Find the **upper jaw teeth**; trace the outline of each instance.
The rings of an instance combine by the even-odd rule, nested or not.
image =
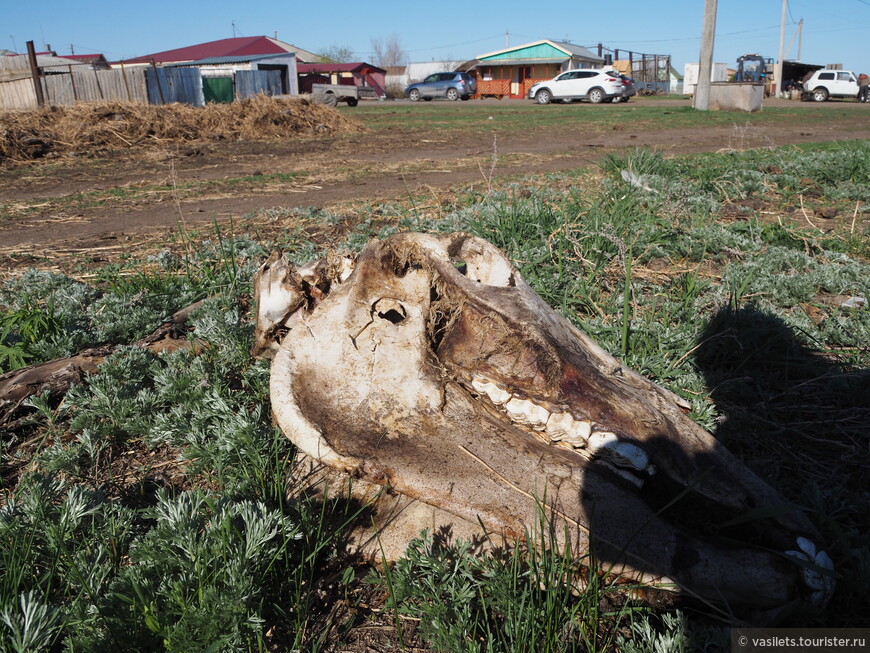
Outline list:
[[[497,406],[501,406],[508,402],[512,396],[510,393],[502,389],[494,383],[482,377],[475,376],[471,382],[472,387],[478,392],[486,396]]]
[[[653,474],[656,470],[650,463],[648,454],[638,445],[619,439],[614,432],[603,430],[596,430],[590,420],[578,419],[568,411],[552,412],[547,408],[531,400],[513,396],[510,392],[486,377],[475,375],[471,380],[471,385],[480,395],[485,396],[506,415],[513,423],[528,427],[536,431],[545,431],[551,442],[562,442],[576,449],[587,448],[590,454],[620,468]]]
[[[589,443],[589,448],[600,455],[609,458],[612,463],[620,467],[632,468],[638,471],[646,471],[653,473],[654,469],[650,464],[649,457],[643,449],[632,443],[619,440],[615,433],[600,431],[592,434]]]
[[[569,413],[565,412],[563,413],[552,413],[549,417],[546,426],[546,430],[551,440],[555,442],[563,441],[576,448],[584,447],[592,434],[592,422],[581,420],[577,420]]]
[[[504,409],[509,417],[516,423],[529,426],[536,430],[545,430],[551,413],[545,408],[531,401],[513,397],[504,404]]]

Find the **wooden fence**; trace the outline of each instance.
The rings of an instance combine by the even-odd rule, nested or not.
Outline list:
[[[37,106],[36,96],[33,84],[31,78],[21,78],[13,80],[0,80],[0,110],[14,110],[34,108]]]
[[[119,100],[123,101],[148,102],[148,98],[145,80],[145,67],[104,70],[93,70],[73,69],[71,66],[69,71],[59,74],[52,74],[47,71],[43,78],[45,101],[52,104],[72,104],[79,101]]]
[[[122,67],[109,70],[98,70],[71,65],[43,67],[41,81],[45,103],[49,105],[70,105],[77,102],[112,101],[129,101],[156,104],[182,102],[197,106],[205,105],[201,71],[195,67],[164,68]],[[0,111],[37,108],[36,91],[29,71],[18,70],[13,72],[7,71],[0,78]],[[231,76],[236,100],[262,93],[277,95],[282,94],[280,72],[275,70],[257,70],[253,71],[235,71]]]
[[[205,103],[201,73],[199,69],[194,67],[172,67],[168,68],[151,68],[145,70],[145,77],[147,88],[147,100],[152,104],[164,104],[176,102],[186,103],[195,106],[203,106]]]
[[[495,97],[499,99],[506,97],[518,97],[527,98],[530,87],[546,79],[538,79],[530,78],[524,80],[520,83],[513,82],[509,79],[487,80],[478,80],[477,87],[476,98],[490,97]],[[514,93],[520,94],[515,96]]]
[[[45,102],[52,105],[69,105],[81,101],[120,100],[148,103],[148,96],[145,75],[146,69],[141,67],[104,70],[95,70],[84,67],[64,66],[65,70],[59,67],[45,67],[40,81]],[[0,80],[0,110],[29,109],[38,106],[33,81],[28,71],[26,75],[22,73],[17,79],[8,79],[14,75],[7,75],[5,80]]]
[[[482,97],[493,96],[499,99],[510,96],[510,80],[506,79],[501,79],[497,80],[477,80],[477,90],[476,97]]]

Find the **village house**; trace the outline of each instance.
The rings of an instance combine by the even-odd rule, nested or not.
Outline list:
[[[310,62],[319,60],[315,54],[274,38],[265,36],[254,37],[237,37],[222,39],[165,51],[145,55],[124,60],[125,65],[139,64],[143,65],[158,64],[172,64],[189,63],[199,60],[218,57],[224,58],[231,57],[248,57],[294,53],[298,62]]]
[[[459,70],[471,72],[477,76],[477,93],[478,97],[517,98],[525,98],[530,87],[538,82],[551,79],[561,72],[572,68],[601,67],[606,60],[583,47],[569,43],[546,40],[541,40],[530,43],[479,55],[474,60],[460,66]]]

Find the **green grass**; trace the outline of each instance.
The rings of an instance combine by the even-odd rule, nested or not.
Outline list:
[[[545,301],[634,368],[688,400],[692,416],[793,502],[807,507],[842,575],[833,604],[799,625],[867,627],[870,542],[865,474],[870,414],[870,310],[839,307],[827,297],[870,296],[867,241],[870,210],[870,145],[848,142],[670,158],[644,150],[609,156],[597,172],[562,173],[455,191],[453,205],[433,208],[422,197],[363,210],[353,219],[319,210],[284,212],[279,218],[298,226],[276,240],[227,233],[216,225],[210,234],[185,232],[151,261],[128,260],[102,269],[91,284],[35,269],[0,286],[0,352],[7,369],[108,343],[120,346],[101,368],[61,398],[31,397],[29,414],[8,428],[0,442],[3,498],[0,509],[0,650],[325,650],[370,619],[390,632],[397,648],[415,636],[437,651],[686,651],[724,645],[728,629],[694,612],[659,611],[629,599],[595,574],[594,560],[576,560],[552,544],[551,534],[533,524],[527,539],[539,545],[478,554],[465,542],[440,543],[424,533],[393,568],[362,573],[342,557],[345,527],[361,510],[339,496],[318,501],[297,495],[293,447],[269,418],[268,364],[251,360],[250,285],[254,271],[275,246],[300,263],[321,255],[329,245],[358,251],[368,239],[402,230],[471,231],[502,247]],[[208,296],[190,322],[192,348],[157,355],[131,345],[175,310]],[[838,205],[844,211],[826,230],[770,217],[800,210],[801,201]],[[312,226],[350,225],[342,243],[313,241]],[[622,179],[622,170],[631,171],[657,192],[642,191]],[[383,613],[365,607],[373,591],[383,598]],[[574,111],[583,107],[530,107],[526,111]]]
[[[479,104],[471,100],[460,105],[439,101],[414,104],[402,103],[372,106],[363,103],[353,108],[342,108],[342,112],[362,123],[365,127],[377,131],[414,128],[434,128],[445,130],[502,131],[558,128],[564,131],[598,132],[618,126],[628,129],[654,126],[658,129],[664,130],[737,125],[744,128],[748,125],[789,124],[804,124],[809,127],[833,120],[854,118],[854,111],[844,108],[819,107],[803,104],[793,107],[771,107],[753,114],[736,114],[732,112],[699,112],[688,106],[677,106],[629,103],[616,105],[591,105],[587,103],[540,105],[531,102],[506,101],[502,104]]]
[[[578,560],[570,552],[553,546],[556,538],[542,518],[535,531],[526,532],[526,539],[532,546],[481,554],[468,542],[440,543],[427,531],[410,544],[406,554],[394,567],[372,577],[370,581],[389,592],[391,606],[397,614],[419,620],[419,632],[435,650],[466,652],[534,651],[539,652],[609,650],[616,638],[616,625],[632,617],[638,609],[625,601],[620,589],[606,581],[594,562],[588,558]],[[614,598],[610,608],[601,608]]]

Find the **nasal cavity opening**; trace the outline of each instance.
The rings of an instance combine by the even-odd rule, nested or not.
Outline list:
[[[382,298],[375,302],[372,309],[372,313],[381,319],[388,321],[393,324],[398,324],[404,321],[407,316],[407,312],[404,306],[397,300],[389,298]]]

